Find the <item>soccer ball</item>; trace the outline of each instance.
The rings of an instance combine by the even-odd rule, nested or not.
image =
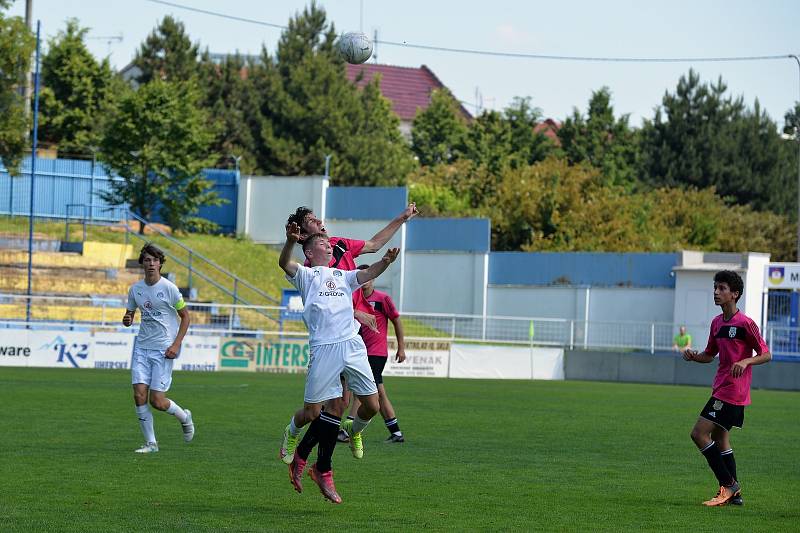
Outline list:
[[[364,33],[358,32],[349,32],[340,36],[336,45],[339,55],[347,62],[353,64],[361,64],[365,62],[370,58],[373,49],[371,40]]]

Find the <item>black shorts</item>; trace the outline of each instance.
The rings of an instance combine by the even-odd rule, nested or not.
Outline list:
[[[718,399],[712,396],[701,411],[699,416],[718,425],[729,431],[733,427],[742,428],[744,419],[744,406],[731,404]]]
[[[371,368],[376,385],[383,383],[382,373],[387,362],[388,358],[387,356],[378,356],[368,355],[368,361]]]

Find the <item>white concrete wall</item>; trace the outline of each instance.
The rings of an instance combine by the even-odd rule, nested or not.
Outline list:
[[[326,192],[329,184],[328,179],[322,176],[282,177],[272,176],[241,176],[239,192],[239,209],[237,215],[237,233],[249,236],[254,242],[281,246],[285,241],[285,226],[287,218],[300,206],[309,206],[319,217],[325,217]]]
[[[421,312],[481,315],[484,309],[484,284],[486,263],[486,254],[423,252],[411,252],[405,254],[405,282],[403,312]]]
[[[496,316],[515,316],[545,318],[560,318],[580,321],[584,320],[586,311],[587,287],[490,286],[488,314]],[[671,323],[673,319],[673,302],[674,290],[666,288],[596,287],[592,287],[588,289],[589,309],[589,319],[595,321],[634,321]]]
[[[763,332],[764,326],[762,319],[765,317],[764,300],[764,294],[767,290],[765,272],[770,258],[770,254],[758,253],[748,253],[746,259],[747,269],[746,273],[743,277],[745,288],[743,297],[744,305],[741,309],[758,324],[760,330]]]

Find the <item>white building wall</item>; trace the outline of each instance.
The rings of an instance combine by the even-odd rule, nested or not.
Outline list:
[[[514,316],[548,318],[567,318],[574,319],[579,317],[583,311],[578,306],[578,295],[575,287],[547,287],[491,285],[488,292],[488,316]]]
[[[268,176],[242,176],[240,182],[237,219],[237,233],[249,236],[254,242],[281,246],[285,241],[285,226],[287,218],[300,206],[309,206],[319,217],[325,218],[326,193],[329,183],[327,178],[323,176],[284,177]]]
[[[589,320],[594,321],[634,321],[671,323],[673,319],[673,302],[674,290],[669,288],[593,287],[510,286],[491,286],[489,292],[489,315],[568,319],[580,321],[585,320],[587,295],[589,302]]]
[[[452,313],[457,314],[482,315],[483,310],[483,289],[485,254],[422,252],[408,252],[405,257],[405,269],[404,312]]]
[[[675,290],[668,288],[612,287],[595,287],[590,289],[589,319],[593,321],[608,321],[612,322],[623,321],[673,323],[673,302]]]

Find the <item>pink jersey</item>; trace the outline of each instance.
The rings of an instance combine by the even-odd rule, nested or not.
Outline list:
[[[733,364],[744,359],[752,357],[754,351],[758,355],[768,352],[769,348],[762,337],[756,324],[742,312],[738,310],[727,322],[721,313],[712,320],[708,342],[705,352],[710,355],[719,354],[719,366],[713,384],[713,391],[712,395],[716,398],[735,405],[747,405],[751,404],[750,395],[750,389],[752,377],[752,366],[747,366],[742,376],[735,378],[731,376],[730,372]]]
[[[357,269],[355,258],[359,256],[366,242],[362,240],[347,239],[340,237],[329,237],[329,241],[333,249],[333,256],[328,266],[332,268],[336,268],[346,271]],[[371,312],[371,308],[364,298],[360,289],[353,293],[353,302],[354,310],[366,312]],[[310,262],[306,259],[305,266],[310,266]]]
[[[375,290],[366,299],[372,309],[372,313],[376,318],[378,333],[363,325],[359,332],[366,346],[368,355],[373,356],[379,356],[388,357],[387,337],[388,333],[388,321],[399,317],[399,313],[389,295],[380,291]]]

